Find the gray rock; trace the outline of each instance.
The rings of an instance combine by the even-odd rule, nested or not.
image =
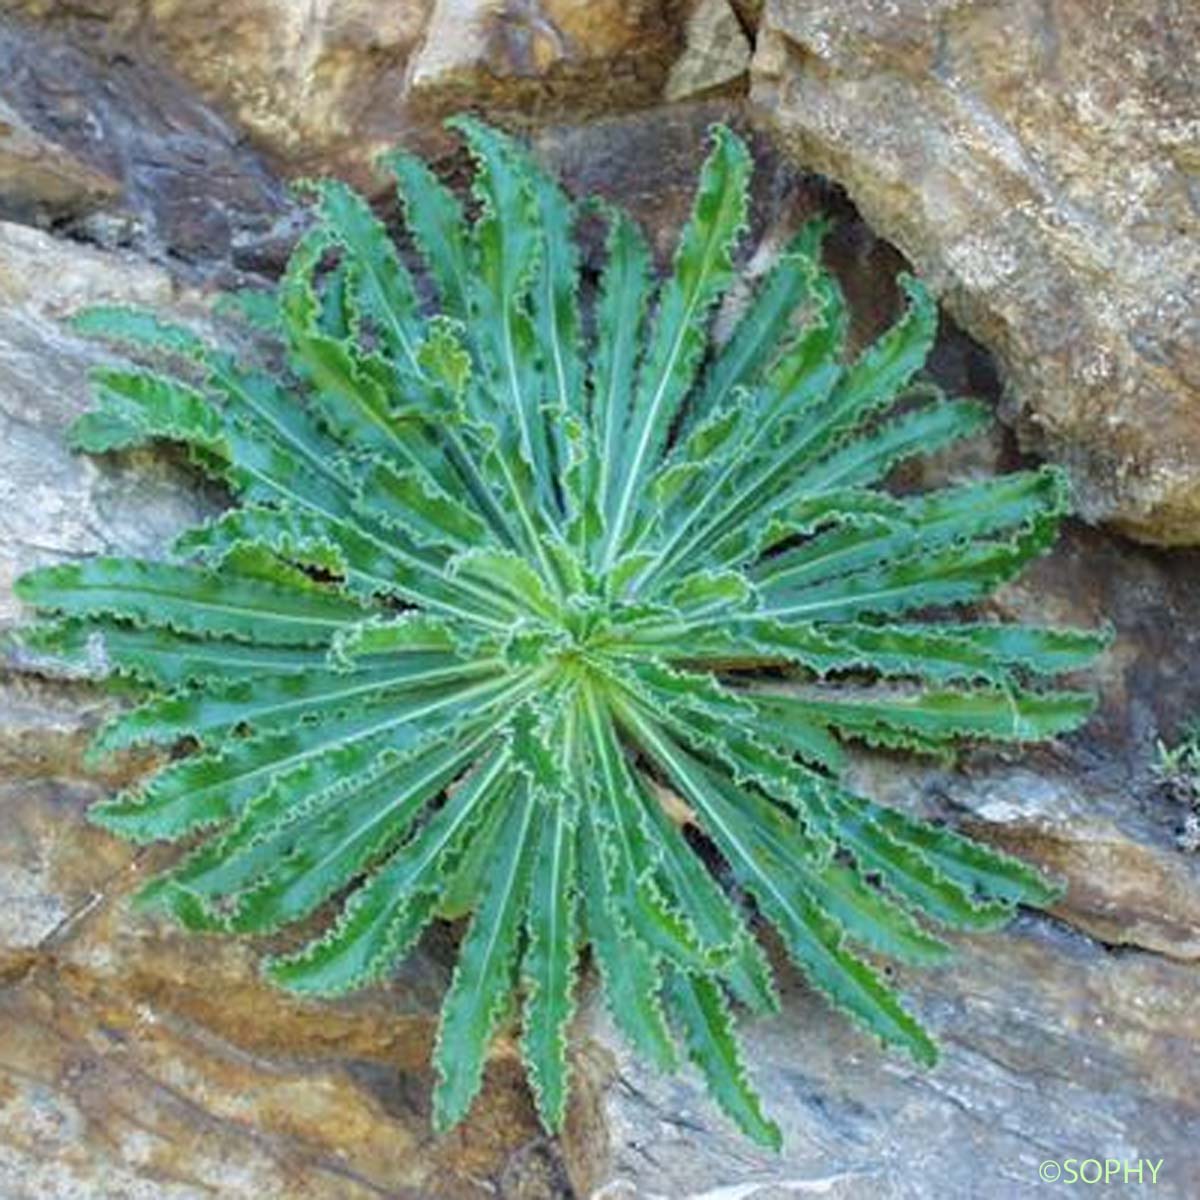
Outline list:
[[[1086,938],[1043,920],[1024,919],[1012,931],[960,945],[957,959],[946,971],[916,973],[899,979],[914,1008],[940,1031],[944,1060],[930,1073],[883,1055],[792,974],[784,973],[782,1016],[744,1025],[750,1072],[785,1134],[785,1148],[779,1157],[751,1148],[714,1115],[692,1078],[655,1079],[620,1051],[606,1109],[615,1148],[611,1179],[597,1197],[649,1200],[773,1200],[813,1194],[847,1200],[996,1196],[1011,1200],[1035,1200],[1048,1192],[1037,1171],[1045,1160],[1161,1160],[1157,1184],[1131,1193],[1190,1199],[1200,1161],[1193,1137],[1199,1115],[1194,969],[1144,954],[1107,955]],[[608,1043],[612,1032],[593,1008],[587,1015],[589,1027]],[[1103,1197],[1131,1194],[1123,1184],[1087,1189]]]
[[[238,281],[240,270],[279,267],[278,226],[295,208],[280,182],[238,133],[171,73],[139,57],[97,50],[89,55],[70,42],[0,17],[0,128],[5,110],[13,114],[13,131],[0,139],[0,216],[27,221],[42,214],[81,238],[112,248],[131,246],[180,274],[227,284]],[[16,176],[4,164],[14,157],[25,164]]]
[[[10,586],[19,572],[44,562],[100,553],[153,553],[176,533],[212,510],[212,502],[196,489],[194,476],[161,456],[125,455],[102,461],[72,454],[66,446],[65,429],[88,405],[87,370],[103,357],[100,348],[72,334],[61,319],[92,302],[123,302],[163,306],[175,300],[175,287],[164,271],[136,259],[109,255],[85,246],[64,242],[24,226],[0,223],[0,481],[0,621],[12,621],[19,611]]]
[[[673,65],[664,90],[664,98],[669,101],[679,101],[707,94],[743,79],[750,66],[751,46],[736,9],[726,0],[699,0],[689,15],[685,31],[685,47]]]

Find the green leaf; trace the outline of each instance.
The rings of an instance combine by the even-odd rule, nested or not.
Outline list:
[[[357,503],[363,512],[387,526],[402,530],[410,535],[417,546],[438,546],[451,550],[469,550],[489,540],[487,525],[467,507],[454,500],[420,473],[411,470],[397,471],[386,463],[373,463],[365,473],[360,485]]]
[[[423,807],[447,787],[469,761],[483,739],[435,747],[431,752],[374,773],[357,786],[338,785],[333,803],[310,802],[308,817],[299,828],[294,821],[272,848],[262,844],[260,832],[253,835],[251,861],[246,867],[234,853],[225,852],[216,884],[223,890],[231,884],[242,891],[229,918],[229,927],[242,932],[271,932],[302,919],[401,840]]]
[[[980,895],[1011,903],[1020,903],[1047,908],[1062,897],[1062,889],[1035,869],[1015,858],[979,844],[950,830],[915,820],[894,809],[883,807],[857,797],[850,799],[844,795],[839,798],[861,817],[867,818],[897,844],[908,845],[922,852],[935,870],[966,889],[968,895]]]
[[[393,172],[396,177],[407,224],[439,289],[443,310],[452,317],[465,322],[470,314],[471,269],[462,208],[453,194],[440,183],[426,165],[412,155],[396,151],[382,156],[381,163]]]
[[[36,607],[74,616],[116,615],[142,626],[160,626],[188,634],[227,636],[271,646],[325,646],[338,630],[364,616],[361,606],[328,588],[301,589],[234,571],[212,571],[135,559],[97,558],[78,563],[42,568],[25,574],[15,586],[18,597]]]
[[[919,691],[908,694],[851,698],[824,691],[819,698],[760,692],[756,699],[761,710],[786,719],[814,720],[844,734],[880,744],[901,744],[909,734],[918,748],[930,742],[976,737],[1007,741],[1038,741],[1078,727],[1094,709],[1094,698],[1087,692],[1028,692],[1011,689],[974,689],[970,690]]]
[[[659,1070],[670,1071],[676,1066],[676,1051],[662,1010],[660,961],[642,940],[633,935],[623,906],[616,904],[604,853],[592,819],[581,820],[579,853],[587,930],[604,988],[609,1013],[627,1040]]]
[[[97,368],[91,375],[99,406],[76,419],[69,433],[74,448],[94,453],[130,448],[158,439],[194,444],[220,453],[225,446],[219,414],[200,393],[180,383],[156,375]]]
[[[402,461],[420,460],[412,448],[414,433],[406,429],[391,396],[396,373],[387,360],[377,353],[364,354],[349,337],[332,336],[321,329],[321,309],[313,279],[333,240],[325,229],[318,228],[305,235],[295,248],[280,286],[280,308],[295,366],[310,380],[321,417],[338,440],[348,440],[367,450],[400,455]]]
[[[71,620],[35,626],[21,632],[20,641],[31,653],[48,655],[52,661],[101,677],[110,672],[128,675],[147,682],[170,688],[206,681],[231,680],[310,671],[321,666],[325,656],[323,650],[284,646],[254,645],[223,639],[190,639],[163,629],[133,627],[97,619],[88,621]]]
[[[343,993],[378,979],[406,954],[435,912],[438,889],[449,875],[473,824],[480,822],[487,804],[500,802],[507,790],[506,758],[502,751],[492,751],[467,782],[450,793],[450,797],[414,838],[394,852],[352,894],[334,928],[296,953],[269,961],[267,969],[271,979],[292,991],[328,995]]]
[[[884,1043],[902,1047],[921,1065],[934,1066],[937,1058],[936,1047],[924,1029],[899,1003],[893,992],[862,962],[843,948],[841,928],[795,881],[787,860],[767,855],[767,846],[760,842],[719,779],[640,717],[632,718],[637,735],[671,775],[689,801],[695,804],[741,882],[754,896],[783,936],[790,954],[811,981]]]
[[[452,697],[483,678],[497,675],[498,659],[464,662],[454,653],[431,652],[390,659],[386,664],[352,671],[328,668],[222,681],[209,681],[205,688],[193,687],[158,697],[117,717],[102,729],[95,742],[96,752],[106,753],[146,743],[169,744],[187,735],[206,743],[231,734],[238,726],[249,725],[262,732],[356,705],[390,703],[397,712],[403,704],[419,706],[433,697]]]
[[[568,1081],[566,1030],[574,1007],[575,964],[578,955],[575,883],[576,832],[573,808],[567,795],[553,794],[537,813],[541,828],[532,877],[532,888],[526,922],[526,950],[521,965],[526,992],[522,1049],[542,1121],[549,1131],[559,1131],[564,1120]]]
[[[386,750],[362,770],[298,799],[293,788],[272,788],[254,801],[228,831],[199,850],[144,892],[144,900],[164,901],[186,920],[203,905],[205,922],[238,931],[269,932],[303,918],[406,834],[424,805],[450,783],[469,761],[481,739],[443,745],[439,741],[406,755]],[[180,895],[190,903],[181,913],[176,904]]]
[[[598,328],[590,384],[592,417],[597,448],[595,503],[601,513],[612,512],[612,494],[629,412],[639,352],[639,339],[649,294],[650,252],[642,233],[625,214],[612,208],[605,210],[609,221],[606,261],[598,304]]]
[[[541,236],[529,178],[508,139],[471,118],[459,117],[450,124],[463,135],[477,163],[474,190],[483,210],[474,227],[475,258],[471,292],[474,310],[478,315],[478,344],[487,367],[490,389],[517,432],[521,454],[531,470],[535,493],[544,510],[552,504],[550,444],[543,412],[544,380],[537,358],[537,331],[526,304],[539,262]]]
[[[513,983],[521,925],[537,843],[533,833],[537,807],[526,786],[519,786],[510,804],[510,810],[500,828],[486,868],[489,883],[468,929],[443,1011],[433,1060],[440,1079],[434,1094],[434,1126],[442,1131],[462,1120],[479,1089],[486,1052]]]
[[[416,375],[422,374],[417,357],[421,333],[416,311],[417,303],[411,279],[382,223],[377,220],[362,197],[340,181],[325,180],[315,185],[319,200],[318,211],[325,228],[346,252],[355,269],[354,276],[363,307],[373,320],[379,334],[388,345],[393,359]]]
[[[691,218],[680,239],[672,274],[661,291],[654,328],[638,379],[626,432],[629,448],[623,452],[614,502],[608,516],[606,565],[611,565],[621,549],[647,469],[665,446],[670,428],[694,377],[705,342],[703,319],[733,278],[732,247],[745,225],[750,164],[745,145],[726,128],[715,126],[712,133],[713,147],[703,167]]]
[[[738,387],[754,387],[788,333],[797,310],[808,297],[817,271],[821,242],[829,226],[824,218],[814,218],[805,223],[761,282],[752,301],[741,315],[736,328],[707,371],[703,386],[689,412],[689,420],[694,422],[723,407]]]
[[[193,359],[201,359],[210,351],[207,343],[187,328],[164,320],[152,311],[119,305],[94,305],[79,311],[70,320],[71,327],[79,334],[120,342],[140,349],[153,350]]]
[[[672,972],[668,985],[671,1008],[682,1029],[689,1058],[700,1068],[716,1101],[741,1130],[758,1143],[776,1151],[782,1149],[782,1138],[778,1125],[764,1115],[759,1098],[751,1086],[739,1054],[730,1011],[718,987],[705,977]]]

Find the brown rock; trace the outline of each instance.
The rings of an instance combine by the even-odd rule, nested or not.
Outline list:
[[[964,822],[965,831],[1038,865],[1064,880],[1068,891],[1053,913],[1107,944],[1137,946],[1186,961],[1200,960],[1200,891],[1195,874],[1171,848],[1159,848],[1136,842],[1110,821],[1075,819],[1056,824]]]
[[[644,105],[657,99],[679,42],[678,24],[670,0],[643,0],[635,5],[618,0],[528,0],[507,5],[482,0],[436,0],[420,49],[410,65],[409,80],[412,101],[431,111],[452,111],[465,105],[486,104],[490,107],[544,118],[564,111],[579,115],[609,113]]]
[[[163,862],[163,853],[138,852],[85,823],[84,808],[102,793],[68,757],[40,779],[0,787],[5,822],[0,841],[0,1194],[18,1200],[57,1196],[192,1196],[212,1192],[237,1199],[275,1195],[315,1197],[423,1196],[466,1200],[494,1195],[501,1179],[508,1194],[546,1200],[591,1187],[604,1139],[593,1086],[584,1074],[563,1149],[546,1148],[513,1047],[498,1049],[470,1123],[446,1139],[430,1133],[431,1047],[452,948],[444,937],[430,937],[387,985],[334,1004],[293,1000],[262,982],[248,944],[188,936],[130,908],[127,895]],[[43,760],[54,739],[24,761]]]
[[[1067,464],[1073,472],[1083,513],[1148,541],[1166,544],[1200,543],[1200,227],[1194,193],[1200,9],[1186,3],[1144,6],[1032,0],[1001,6],[976,0],[907,0],[884,6],[861,0],[831,3],[770,0],[760,28],[752,94],[798,159],[842,182],[869,222],[907,255],[969,332],[995,352],[1006,377],[1009,405],[1027,444]]]
[[[98,5],[81,6],[69,0],[11,0],[4,7],[42,22],[67,23],[105,47],[140,48],[166,62],[205,94],[219,101],[224,110],[263,144],[290,160],[303,159],[315,148],[363,131],[362,123],[376,98],[393,105],[399,94],[404,63],[420,33],[428,6],[427,0],[344,0],[336,4],[297,5],[289,0],[262,0],[237,5],[208,0],[183,5],[174,0],[110,0]]]
[[[62,146],[30,129],[21,116],[0,97],[0,214],[10,219],[42,222],[80,214],[114,199],[121,188],[117,181],[80,161]]]
[[[110,0],[97,11],[83,10],[70,0],[9,0],[5,7],[41,22],[68,27],[106,55],[116,48],[165,61],[292,173],[334,168],[363,182],[377,153],[401,140],[438,143],[429,120],[445,113],[483,104],[518,114],[589,114],[630,108],[656,101],[681,42],[677,0],[522,0],[507,5],[486,0],[356,0],[300,6],[291,0],[261,0],[235,5],[212,0],[183,5],[174,0]]]

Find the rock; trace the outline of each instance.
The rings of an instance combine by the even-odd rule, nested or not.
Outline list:
[[[22,179],[26,190],[41,188],[49,214],[78,238],[113,248],[132,248],[171,267],[176,275],[228,285],[238,283],[244,270],[277,269],[281,252],[273,244],[295,219],[297,208],[283,187],[239,134],[172,74],[124,52],[106,59],[89,55],[58,37],[0,19],[0,100],[19,122],[27,143],[44,156]],[[22,221],[36,218],[36,210],[4,198],[21,195],[6,191],[3,144],[0,140],[0,213]],[[56,186],[66,189],[54,207],[51,167],[63,173]],[[79,195],[69,203],[72,185]]]
[[[1065,900],[1051,911],[1106,944],[1137,946],[1186,961],[1200,961],[1200,887],[1195,872],[1170,848],[1154,848],[1128,838],[1114,822],[1078,819],[1045,825],[964,821],[963,826],[968,833],[1028,860],[1067,881]]]
[[[1000,6],[979,0],[906,0],[882,6],[866,0],[770,0],[763,15],[753,67],[752,97],[798,160],[843,184],[872,227],[902,250],[966,329],[995,353],[1006,380],[1008,407],[1026,445],[1069,466],[1083,514],[1151,543],[1200,543],[1200,226],[1194,186],[1200,9],[1174,3],[1156,8],[1031,0]]]
[[[99,790],[84,780],[43,779],[35,786],[5,786],[0,794],[6,815],[0,865],[0,1193],[13,1200],[128,1195],[163,1197],[298,1195],[330,1200],[409,1195],[488,1198],[502,1177],[514,1188],[546,1168],[544,1142],[512,1053],[492,1063],[473,1123],[454,1136],[434,1141],[429,1132],[430,1055],[440,997],[448,979],[448,946],[433,939],[384,987],[335,1004],[291,1001],[260,979],[251,947],[185,936],[129,909],[128,895],[155,862],[85,824],[83,810]],[[555,1149],[549,1186],[524,1193],[542,1200],[571,1194],[569,1166]],[[574,1178],[581,1190],[591,1182],[586,1174]]]
[[[110,254],[79,243],[65,241],[20,224],[0,222],[0,301],[36,318],[46,320],[65,317],[77,309],[95,303],[124,303],[164,307],[174,299],[177,290],[167,272],[130,254]]]
[[[265,146],[289,161],[299,161],[349,135],[364,136],[379,102],[392,109],[401,93],[404,64],[421,31],[428,6],[426,0],[345,0],[337,4],[296,5],[289,0],[257,0],[253,3],[231,5],[212,0],[183,5],[171,0],[110,0],[98,9],[64,0],[9,0],[5,8],[42,23],[68,27],[79,38],[96,43],[103,53],[117,46],[157,58],[223,107],[227,114]]]
[[[425,34],[409,69],[409,95],[415,110],[435,115],[481,104],[525,123],[533,113],[542,121],[567,115],[573,118],[619,112],[655,102],[678,49],[679,32],[670,3],[659,0],[630,4],[615,0],[526,0],[505,6],[484,0],[436,0]]]
[[[905,973],[899,981],[913,1007],[940,1030],[943,1061],[929,1073],[882,1052],[788,971],[782,975],[782,1015],[743,1024],[750,1072],[786,1139],[779,1156],[749,1146],[714,1114],[694,1076],[653,1077],[622,1049],[616,1062],[621,1085],[608,1091],[606,1115],[612,1129],[614,1164],[601,1196],[610,1200],[769,1200],[795,1195],[878,1200],[994,1195],[1011,1200],[1036,1200],[1047,1193],[1037,1169],[1045,1159],[1161,1160],[1154,1188],[1144,1167],[1146,1193],[1185,1200],[1193,1194],[1198,1160],[1193,1132],[1200,1117],[1195,1060],[1200,1046],[1200,1021],[1194,1001],[1195,969],[1150,955],[1108,956],[1085,937],[1031,918],[1013,930],[964,943],[947,970]],[[608,1043],[613,1036],[606,1017],[592,1008],[586,1015],[588,1030]],[[1096,1193],[1117,1196],[1123,1184]]]
[[[97,346],[69,333],[60,319],[90,303],[119,302],[164,306],[176,299],[176,290],[165,271],[128,256],[116,256],[54,238],[24,226],[0,223],[0,488],[0,622],[12,621],[19,611],[10,586],[19,572],[44,561],[102,553],[146,553],[162,545],[175,533],[212,511],[212,500],[195,487],[195,476],[161,456],[137,455],[115,456],[104,462],[72,454],[65,445],[65,428],[88,404],[87,370],[104,356]]]
[[[737,15],[742,27],[748,38],[754,39],[760,23],[764,6],[765,0],[731,0],[731,5]]]
[[[1052,750],[972,751],[953,769],[878,755],[860,759],[857,782],[879,798],[955,824],[1065,875],[1071,888],[1052,916],[1026,914],[1006,933],[962,940],[947,970],[898,973],[900,989],[943,1040],[946,1060],[935,1073],[918,1072],[873,1045],[784,966],[780,1016],[744,1024],[749,1068],[786,1131],[782,1157],[758,1153],[722,1120],[693,1074],[655,1079],[620,1044],[585,973],[573,1051],[576,1091],[565,1137],[550,1140],[539,1131],[507,1028],[469,1123],[444,1140],[431,1136],[429,1048],[454,954],[455,932],[440,925],[388,984],[334,1003],[301,1003],[261,983],[255,945],[183,935],[130,906],[128,895],[176,850],[135,850],[87,825],[86,805],[145,773],[152,759],[84,767],[81,749],[115,701],[90,688],[0,670],[0,1196],[15,1200],[299,1196],[320,1200],[380,1196],[755,1200],[813,1192],[848,1199],[993,1194],[1036,1200],[1038,1162],[1066,1156],[1163,1160],[1155,1195],[1189,1197],[1197,1171],[1196,951],[1200,941],[1200,863],[1172,850],[1176,813],[1155,791],[1153,746],[1200,706],[1200,552],[1155,553],[1076,525],[1058,547],[990,606],[994,615],[1055,623],[1114,623],[1118,639],[1096,674],[1103,702],[1090,727]],[[103,352],[71,335],[57,319],[94,300],[130,300],[206,321],[208,300],[188,287],[244,269],[270,274],[289,239],[289,210],[275,226],[278,180],[174,78],[116,59],[106,91],[91,58],[42,40],[31,54],[43,97],[70,153],[84,157],[90,114],[120,114],[99,142],[107,155],[134,144],[137,171],[114,170],[141,228],[121,234],[121,208],[102,208],[68,228],[129,243],[137,252],[110,253],[25,228],[0,224],[0,622],[18,617],[10,579],[36,562],[107,551],[153,554],[220,501],[168,452],[92,460],[65,451],[63,430],[87,402],[84,374]],[[727,96],[577,124],[565,116],[536,132],[537,148],[578,194],[597,193],[630,205],[665,263],[690,204],[707,123],[731,119],[753,139],[757,171],[745,275],[760,273],[803,218],[823,210],[835,218],[826,251],[853,309],[852,344],[860,347],[895,316],[898,257],[827,182],[799,173]],[[996,400],[1000,387],[989,355],[947,320],[932,361],[933,375],[950,390]],[[904,484],[931,484],[1018,463],[1014,442],[998,432],[905,472]],[[534,94],[546,79],[565,79],[563,96],[600,66],[551,61],[533,80],[514,75],[474,81],[497,98]],[[158,45],[170,15],[112,2],[106,32]],[[346,163],[359,163],[399,109],[385,88],[362,129],[337,134]],[[378,78],[356,48],[346,53],[367,89]],[[544,4],[558,24],[589,10]],[[718,318],[725,329],[746,294],[740,287]],[[629,21],[652,20],[656,5],[627,8]],[[172,107],[161,128],[151,118],[155,102]]]
[[[38,134],[0,97],[0,218],[45,224],[52,220],[78,216],[111,201],[119,192],[119,183],[107,175],[92,169],[53,141]]]
[[[689,16],[685,31],[685,44],[683,52],[673,65],[664,90],[664,100],[678,101],[708,94],[742,80],[748,70],[751,56],[751,45],[737,13],[727,0],[700,0]]]
[[[216,105],[290,174],[333,169],[364,184],[377,153],[403,140],[440,144],[430,118],[480,104],[518,114],[584,114],[627,109],[656,101],[678,49],[680,33],[672,0],[525,0],[505,5],[486,0],[352,0],[336,4],[298,5],[289,0],[263,0],[235,5],[208,0],[183,6],[172,0],[111,0],[99,15],[68,0],[8,0],[7,10],[65,30],[103,56],[117,48],[160,60]]]

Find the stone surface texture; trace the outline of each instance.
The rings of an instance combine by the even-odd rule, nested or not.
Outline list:
[[[1005,375],[1007,404],[1029,448],[1049,454],[1071,467],[1084,516],[1111,521],[1133,536],[1163,544],[1200,543],[1200,179],[1200,7],[1183,0],[1144,5],[1098,0],[894,0],[768,0],[760,25],[751,94],[798,158],[842,183],[872,226],[900,248],[968,330],[995,353]]]
[[[520,116],[567,112],[597,114],[652,103],[660,93],[682,39],[681,0],[318,0],[305,4],[282,0],[229,3],[224,0],[100,0],[82,5],[73,0],[0,0],[0,11],[62,29],[109,57],[128,47],[171,67],[281,164],[296,172],[333,165],[348,174],[364,173],[379,151],[402,139],[431,138],[430,118],[482,104]]]
[[[672,67],[663,94],[667,101],[685,100],[710,93],[719,88],[728,88],[744,80],[749,68],[752,52],[751,43],[736,8],[726,0],[700,0],[689,15],[685,29],[685,46]]]
[[[77,185],[72,203],[64,208],[61,177],[43,171],[20,171],[20,187],[8,189],[0,141],[0,216],[24,220],[41,217],[38,223],[105,247],[135,250],[142,256],[170,266],[176,274],[224,285],[237,282],[244,273],[279,269],[283,250],[294,238],[295,207],[280,180],[268,171],[241,133],[176,81],[161,65],[124,55],[95,56],[50,33],[0,21],[0,100],[57,165],[70,162]],[[91,178],[105,181],[102,186],[78,187]]]
[[[5,218],[39,222],[87,211],[112,198],[119,189],[118,183],[109,176],[90,168],[60,145],[32,130],[9,104],[0,98],[0,195],[3,199]]]
[[[426,1200],[765,1200],[814,1195],[850,1200],[1047,1196],[1037,1165],[1064,1157],[1162,1161],[1156,1186],[1092,1186],[1088,1195],[1193,1198],[1200,1175],[1200,860],[1175,846],[1186,804],[1155,776],[1155,744],[1200,710],[1200,550],[1139,547],[1112,528],[1161,542],[1199,541],[1200,434],[1187,306],[1195,307],[1195,136],[1186,125],[1192,10],[1181,4],[920,2],[518,0],[291,4],[288,0],[0,0],[0,630],[20,619],[11,581],[31,565],[99,553],[159,554],[180,528],[216,510],[223,498],[170,453],[75,457],[64,446],[68,422],[87,405],[86,373],[106,352],[74,336],[62,319],[95,300],[146,303],[207,326],[215,289],[270,281],[304,220],[284,181],[315,164],[365,180],[374,150],[399,138],[462,182],[462,159],[436,127],[441,114],[461,105],[530,130],[538,152],[578,195],[596,194],[629,206],[664,264],[687,211],[707,125],[730,120],[751,140],[757,168],[743,274],[716,320],[727,329],[754,280],[806,216],[831,215],[826,254],[852,305],[852,343],[861,346],[896,316],[902,254],[938,286],[949,310],[930,370],[947,390],[992,401],[1011,426],[905,472],[907,486],[1013,468],[1034,448],[1070,465],[1093,526],[1073,522],[1055,551],[989,603],[996,616],[1064,624],[1112,622],[1117,639],[1095,674],[1101,705],[1087,729],[1051,749],[969,752],[954,768],[874,754],[856,762],[857,783],[887,801],[944,820],[1045,866],[1069,884],[1061,906],[988,938],[963,939],[948,969],[900,974],[901,989],[943,1040],[945,1063],[929,1074],[881,1053],[781,963],[782,1013],[745,1026],[749,1067],[788,1139],[783,1155],[759,1154],[722,1121],[693,1075],[653,1078],[623,1048],[586,973],[574,1041],[575,1096],[564,1137],[540,1132],[506,1030],[469,1123],[444,1140],[431,1136],[429,1047],[459,931],[440,925],[390,983],[333,1004],[302,1004],[260,983],[253,946],[182,935],[130,908],[128,894],[174,852],[126,847],[86,823],[86,805],[150,769],[148,758],[84,765],[86,739],[117,701],[85,683],[40,679],[11,650],[0,662],[0,1196],[5,1200]]]

